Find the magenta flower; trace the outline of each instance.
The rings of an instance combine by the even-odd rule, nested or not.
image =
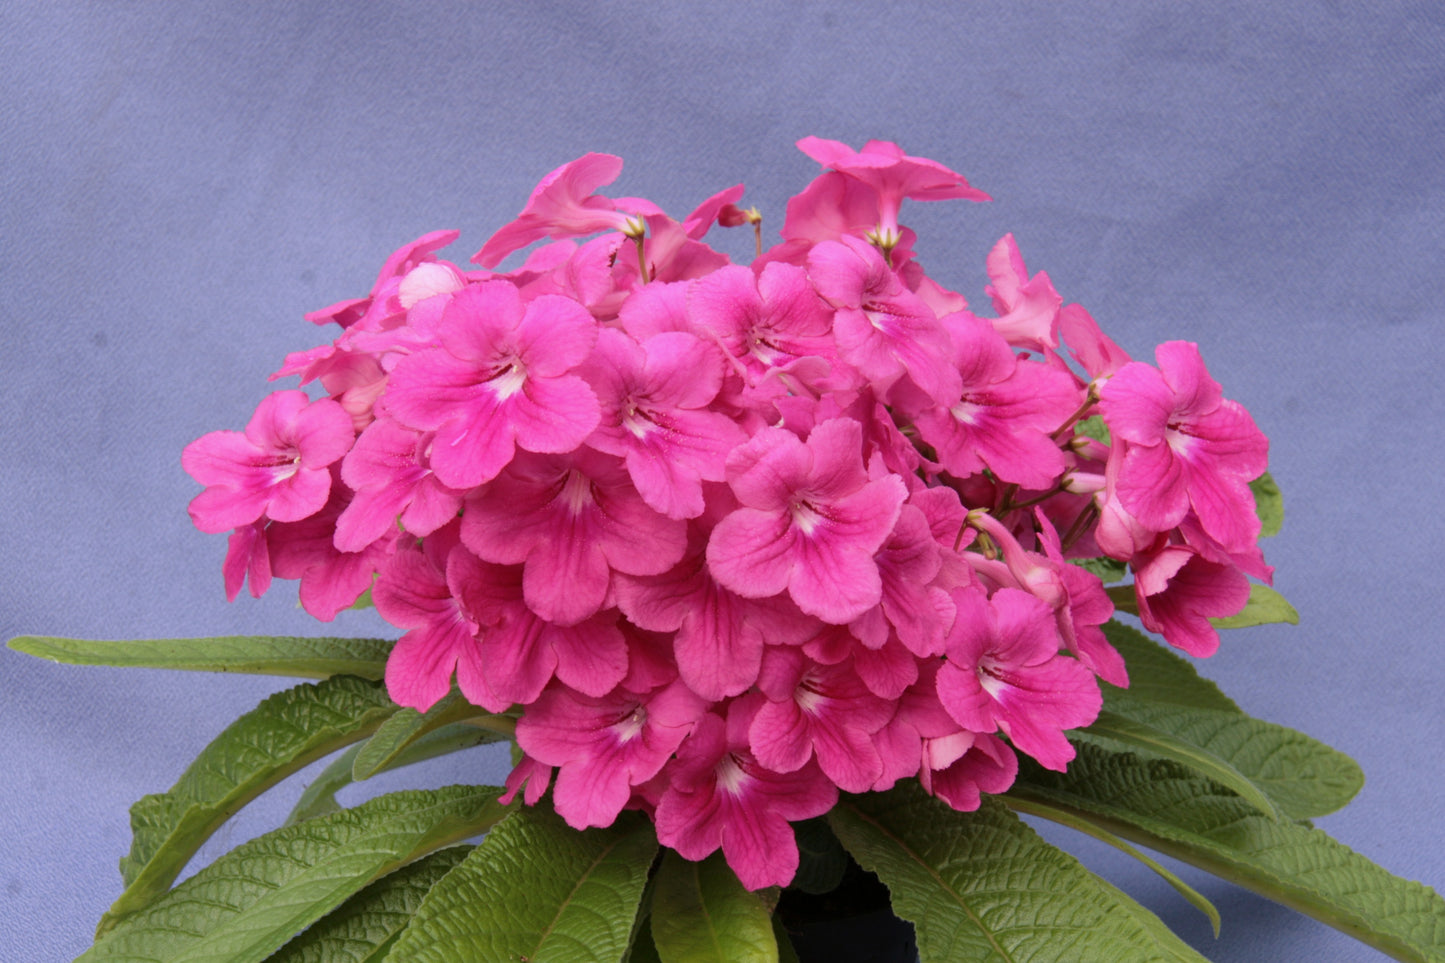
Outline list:
[[[384,264],[369,295],[363,298],[346,300],[305,315],[306,320],[319,324],[334,322],[346,330],[359,323],[361,327],[374,326],[382,317],[396,313],[400,305],[395,300],[403,280],[413,271],[423,265],[436,264],[435,252],[455,241],[461,234],[455,230],[443,230],[428,233],[395,251]]]
[[[990,200],[989,195],[971,187],[963,176],[932,160],[907,155],[893,142],[869,140],[859,152],[840,142],[809,136],[797,142],[798,148],[822,165],[872,188],[878,195],[878,234],[884,246],[891,248],[898,237],[899,227],[897,219],[902,200],[906,198],[929,201],[955,198],[982,201]]]
[[[826,776],[845,792],[867,792],[883,772],[883,765],[871,737],[893,717],[894,704],[870,691],[847,663],[828,665],[815,664],[796,648],[773,646],[766,650],[757,688],[766,699],[752,698],[756,708],[748,730],[749,744],[758,762],[779,773],[798,771],[813,757]]]
[[[1006,587],[987,599],[978,591],[960,590],[953,595],[959,612],[946,644],[947,663],[937,673],[937,693],[945,709],[964,728],[983,734],[1001,730],[1018,749],[1048,768],[1062,772],[1075,753],[1062,732],[1093,722],[1103,702],[1092,672],[1079,661],[1059,654],[1060,641],[1051,609],[1033,595]]]
[[[647,506],[633,485],[620,459],[584,447],[569,456],[520,455],[497,479],[466,502],[462,522],[462,539],[479,557],[495,563],[524,565],[523,590],[527,605],[542,619],[564,625],[577,624],[603,608],[613,570],[632,575],[659,575],[679,562],[686,548],[687,521],[666,517]]]
[[[986,290],[998,315],[989,321],[1011,346],[1041,349],[1058,347],[1057,330],[1062,299],[1055,290],[1047,274],[1042,271],[1030,278],[1014,237],[1010,232],[1004,236],[987,256],[987,269],[991,284]]]
[[[852,236],[816,245],[808,255],[808,272],[818,292],[837,309],[834,319],[834,332],[840,356],[867,377],[880,397],[897,380],[906,375],[931,398],[943,404],[957,396],[960,384],[958,372],[950,362],[952,355],[947,332],[925,303],[905,287],[874,246]]]
[[[579,376],[569,373],[588,357],[598,336],[595,320],[574,300],[544,295],[524,306],[513,284],[489,280],[458,293],[448,306],[439,335],[441,346],[403,357],[394,370],[384,398],[385,410],[406,427],[436,433],[429,460],[439,482],[453,489],[468,489],[492,479],[512,458],[516,448],[549,453],[572,451],[596,428],[600,412],[595,394]]]
[[[631,797],[634,788],[657,774],[705,711],[707,703],[679,682],[650,693],[636,693],[620,688],[603,697],[583,696],[557,685],[547,689],[527,710],[517,727],[517,742],[532,759],[557,768],[554,796],[555,809],[574,829],[611,825]]]
[[[1197,657],[1208,657],[1218,649],[1219,637],[1209,618],[1234,615],[1244,607],[1250,597],[1250,584],[1246,575],[1235,566],[1208,560],[1191,546],[1169,545],[1130,562],[1135,572],[1135,591],[1141,621],[1147,630],[1162,634],[1167,642]]]
[[[728,415],[706,409],[723,385],[723,359],[717,348],[688,333],[663,332],[638,343],[617,329],[602,330],[587,373],[601,403],[602,419],[589,442],[594,448],[624,458],[630,478],[647,505],[672,518],[693,518],[703,513],[702,481],[723,481],[728,452],[748,440],[740,427]]]
[[[1061,449],[1050,436],[1077,407],[1082,396],[1071,376],[1058,369],[1019,358],[988,322],[962,314],[950,317],[953,369],[960,376],[962,391],[916,414],[915,422],[923,439],[933,446],[943,467],[960,478],[988,470],[1000,480],[1037,490],[1050,488],[1066,467]]]
[[[1221,388],[1207,373],[1196,344],[1176,341],[1160,345],[1155,351],[1159,369],[1135,361],[1121,367],[1100,390],[1100,410],[1117,444],[1111,459],[1119,458],[1116,493],[1124,510],[1153,532],[1165,532],[1177,526],[1192,507],[1205,531],[1231,551],[1243,551],[1253,545],[1261,528],[1248,483],[1266,470],[1268,442],[1243,406],[1223,398]]]
[[[691,860],[702,860],[720,847],[728,863],[746,888],[753,890],[790,883],[797,869],[800,854],[790,822],[822,815],[837,802],[838,788],[811,762],[793,773],[779,774],[759,764],[747,747],[747,713],[730,712],[727,722],[713,713],[703,715],[690,737],[679,748],[675,761],[662,771],[667,777],[654,817],[659,842]]]
[[[493,268],[510,253],[544,237],[563,238],[582,236],[606,230],[635,231],[641,223],[618,209],[615,201],[595,194],[596,189],[613,182],[620,173],[623,165],[621,158],[609,154],[589,153],[551,171],[537,185],[517,219],[494,234],[473,258],[474,262],[486,268]],[[638,213],[655,213],[657,208],[647,203]]]
[[[182,453],[182,468],[206,488],[188,506],[194,524],[205,533],[220,533],[253,523],[264,516],[279,521],[297,521],[317,512],[325,505],[331,486],[330,465],[344,455],[355,438],[351,419],[336,401],[325,398],[312,402],[302,390],[277,391],[261,401],[244,431],[213,431],[190,443]]]
[[[394,530],[399,519],[403,527],[414,535],[428,535],[457,516],[463,494],[441,484],[427,465],[426,453],[431,446],[431,437],[407,428],[387,419],[378,419],[362,432],[342,464],[341,477],[356,492],[335,523],[335,548],[354,553]]]
[[[908,490],[894,474],[870,480],[861,459],[862,428],[857,421],[839,417],[816,426],[805,443],[785,429],[765,428],[728,458],[728,481],[743,506],[723,519],[715,528],[707,550],[708,566],[720,584],[744,597],[763,598],[786,591],[801,610],[835,624],[848,623],[882,601],[882,582],[874,555],[890,534]]]
[[[744,598],[718,584],[706,566],[704,552],[711,527],[690,525],[688,552],[669,572],[653,576],[616,575],[613,586],[619,607],[633,623],[647,630],[671,633],[676,667],[686,685],[702,697],[715,701],[744,692],[757,681],[765,644],[802,644],[817,628],[816,620],[800,612],[786,596],[760,599]]]

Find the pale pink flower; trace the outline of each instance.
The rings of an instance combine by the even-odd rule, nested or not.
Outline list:
[[[1062,301],[1045,272],[1040,272],[1030,278],[1014,237],[1010,232],[1004,236],[990,252],[987,258],[987,272],[991,282],[984,292],[990,296],[998,318],[987,319],[1011,346],[1042,350],[1058,346],[1057,328]]]

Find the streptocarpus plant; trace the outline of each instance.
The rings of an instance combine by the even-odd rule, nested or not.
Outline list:
[[[1135,361],[1003,238],[987,257],[989,314],[925,274],[899,216],[903,200],[988,199],[953,170],[875,140],[860,150],[810,136],[798,145],[826,169],[789,203],[780,243],[764,251],[758,213],[740,208],[741,185],[716,194],[679,223],[644,199],[600,196],[622,161],[595,153],[555,169],[465,269],[437,256],[459,233],[429,233],[389,257],[369,294],[307,315],[341,331],[327,344],[290,356],[278,373],[320,388],[267,395],[243,431],[213,431],[186,447],[181,464],[203,488],[189,509],[200,530],[230,534],[223,570],[227,596],[264,593],[274,576],[300,580],[301,605],[323,622],[367,601],[402,633],[398,640],[224,639],[121,644],[22,638],[13,647],[58,659],[292,674],[319,679],[271,697],[220,735],[170,792],[139,801],[120,895],[83,960],[776,960],[792,954],[785,928],[769,922],[782,890],[828,890],[852,860],[887,884],[894,912],[914,923],[921,959],[1199,960],[1153,916],[1032,833],[1017,812],[1060,822],[1138,855],[1219,923],[1213,907],[1129,841],[1194,863],[1339,927],[1401,960],[1445,960],[1445,905],[1430,889],[1394,878],[1308,825],[1348,801],[1362,779],[1353,762],[1304,735],[1249,717],[1168,648],[1113,619],[1122,610],[1190,656],[1212,655],[1220,628],[1294,619],[1257,544],[1282,518],[1262,431],[1208,374],[1197,345],[1173,340]],[[341,810],[334,791],[390,767],[504,738],[516,743],[507,785],[393,793]],[[290,822],[171,888],[186,860],[230,813],[287,774],[331,753],[340,754],[299,800]],[[754,226],[758,256],[736,265],[703,241],[713,227]],[[495,271],[507,255],[545,238],[515,270]]]

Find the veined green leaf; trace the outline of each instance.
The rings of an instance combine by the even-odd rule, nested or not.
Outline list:
[[[1126,577],[1128,571],[1127,563],[1106,557],[1070,559],[1070,562],[1096,575],[1105,583],[1117,582]]]
[[[499,741],[506,737],[494,731],[463,723],[454,723],[421,736],[389,759],[382,771],[388,771],[448,754]],[[308,785],[286,820],[287,826],[341,808],[335,799],[336,792],[355,781],[353,775],[355,760],[366,744],[361,742],[341,754]]]
[[[1221,919],[1217,909],[1211,902],[1166,867],[1117,836],[1077,815],[1037,801],[1004,795],[999,798],[1014,811],[1049,820],[1068,827],[1107,844],[1139,861],[1163,879],[1192,905],[1199,909],[1209,919],[1215,938],[1220,934]]]
[[[746,891],[719,851],[701,862],[690,862],[669,849],[664,855],[658,872],[652,903],[652,938],[662,963],[778,963],[778,948],[773,933],[770,912],[757,895]]]
[[[354,759],[353,780],[362,781],[392,766],[392,761],[418,738],[451,724],[467,720],[476,728],[490,730],[494,739],[509,738],[515,730],[515,720],[494,715],[470,703],[454,690],[424,713],[408,708],[402,709],[383,723],[364,745]]]
[[[512,961],[525,959],[548,963],[618,962],[628,950],[633,924],[657,845],[650,823],[637,813],[624,812],[611,827],[578,832],[546,809],[528,808],[516,811],[494,829],[474,852],[430,892],[386,963],[450,963],[457,960]]]
[[[1200,676],[1191,663],[1179,655],[1171,648],[1124,624],[1111,620],[1102,627],[1106,637],[1125,659],[1129,676],[1129,687],[1123,691],[1103,683],[1106,702],[1115,696],[1131,700],[1146,699],[1157,702],[1242,713],[1239,707],[1212,682]]]
[[[911,781],[886,792],[844,797],[827,817],[841,841],[863,867],[877,874],[891,891],[894,913],[914,923],[921,960],[927,963],[975,960],[997,963],[1098,960],[1120,963],[1167,960],[1203,962],[1202,958],[1142,908],[1092,874],[1067,854],[1046,843],[997,800],[985,796],[978,812],[960,813],[930,797]]]
[[[269,963],[382,963],[398,935],[410,923],[412,916],[430,888],[461,861],[471,850],[471,846],[455,846],[441,850],[383,877],[357,893],[268,958]]]
[[[68,664],[151,668],[272,675],[320,679],[341,673],[378,680],[383,677],[386,660],[394,642],[388,640],[296,637],[229,637],[116,641],[23,636],[10,640],[9,647],[20,652]]]
[[[1116,743],[1128,748],[1141,749],[1154,757],[1174,760],[1234,792],[1256,809],[1275,820],[1279,815],[1271,799],[1226,760],[1207,750],[1175,736],[1171,731],[1135,721],[1129,717],[1102,709],[1094,722],[1084,729],[1072,730],[1069,734],[1071,742],[1095,742]]]
[[[1249,598],[1243,610],[1232,616],[1209,619],[1216,628],[1232,629],[1266,624],[1283,623],[1298,625],[1299,619],[1297,611],[1279,592],[1268,586],[1260,584],[1252,584]]]
[[[378,797],[359,806],[277,830],[239,846],[140,911],[123,920],[76,962],[149,961],[153,963],[257,963],[371,882],[428,853],[484,832],[508,811],[496,803],[498,788],[458,786],[434,791],[406,791]]]
[[[1111,832],[1194,865],[1328,924],[1401,960],[1431,963],[1445,962],[1445,901],[1430,888],[1395,876],[1316,829],[1286,820],[1270,820],[1232,793],[1173,762],[1111,752],[1085,744],[1064,774],[1048,771],[1025,759],[1010,796],[1041,802],[1075,814]]]
[[[1267,471],[1258,478],[1250,482],[1249,486],[1255,498],[1256,510],[1262,524],[1261,537],[1270,537],[1278,534],[1282,526],[1284,515],[1282,495],[1277,483]]]
[[[1137,631],[1112,622],[1104,630],[1128,663],[1131,685],[1126,690],[1103,684],[1105,710],[1204,750],[1223,761],[1265,793],[1281,812],[1293,819],[1309,819],[1338,810],[1357,794],[1363,783],[1363,774],[1353,759],[1300,732],[1247,716],[1209,681],[1201,678],[1187,660]]]
[[[316,760],[373,732],[396,708],[380,684],[348,676],[335,676],[318,683],[305,683],[271,696],[223,730],[197,757],[167,793],[142,797],[131,809],[133,841],[130,853],[119,862],[126,889],[100,921],[99,935],[164,892],[200,846],[230,816],[269,787]]]

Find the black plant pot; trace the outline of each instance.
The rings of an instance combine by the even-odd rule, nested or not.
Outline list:
[[[831,891],[816,895],[793,889],[783,891],[777,912],[801,963],[917,963],[918,958],[913,925],[893,915],[887,889],[876,877],[850,860],[839,885]]]

